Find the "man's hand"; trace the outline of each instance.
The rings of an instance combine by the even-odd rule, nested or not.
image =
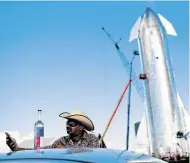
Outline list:
[[[17,144],[15,139],[11,137],[9,133],[5,132],[6,136],[6,143],[12,151],[16,151],[18,148]]]

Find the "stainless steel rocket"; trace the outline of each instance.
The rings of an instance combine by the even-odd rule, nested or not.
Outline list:
[[[173,25],[160,14],[156,14],[149,8],[147,8],[142,16],[137,20],[130,33],[129,42],[137,39],[140,53],[141,61],[141,65],[142,73],[146,75],[144,82],[146,105],[146,116],[148,120],[148,128],[149,138],[151,146],[151,152],[159,156],[160,154],[160,149],[166,151],[171,150],[175,150],[176,136],[177,131],[183,131],[183,127],[181,123],[179,109],[177,99],[177,95],[172,65],[168,47],[167,39],[167,35],[171,35],[175,36],[177,35]]]

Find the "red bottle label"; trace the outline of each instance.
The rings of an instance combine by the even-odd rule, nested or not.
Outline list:
[[[40,136],[36,137],[36,147],[40,147],[40,137],[38,137]]]

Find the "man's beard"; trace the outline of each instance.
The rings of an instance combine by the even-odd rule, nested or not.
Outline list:
[[[73,129],[71,127],[67,127],[67,129],[66,127],[67,133],[71,139],[75,138],[73,139],[77,138],[78,140],[78,137],[81,137],[83,133],[83,131],[80,131],[73,133]]]
[[[68,135],[72,134],[72,128],[68,127],[65,129],[67,130],[67,134],[70,134]]]

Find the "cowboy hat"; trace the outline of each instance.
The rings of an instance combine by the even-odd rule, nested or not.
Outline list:
[[[93,131],[94,130],[94,126],[92,121],[83,113],[79,111],[72,111],[71,113],[65,112],[62,113],[58,116],[66,119],[70,119],[75,120],[79,122],[83,125],[85,129],[89,131]]]

